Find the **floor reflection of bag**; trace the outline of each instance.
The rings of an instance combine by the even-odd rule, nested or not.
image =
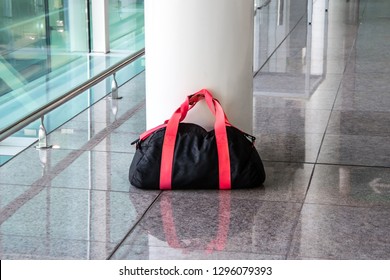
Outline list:
[[[218,100],[212,97],[211,93],[206,90],[202,90],[190,96],[184,102],[165,123],[142,134],[136,142],[136,153],[131,164],[129,172],[129,182],[136,187],[148,189],[189,189],[212,188],[226,189],[256,187],[261,185],[265,179],[265,173],[262,161],[254,145],[254,137],[241,131],[230,124]],[[188,111],[196,105],[202,99],[206,100],[208,107],[215,117],[214,130],[208,132],[197,124],[180,123],[186,116]]]
[[[219,194],[218,198],[219,202],[210,212],[205,211],[204,213],[195,214],[190,211],[184,211],[187,209],[197,209],[202,206],[202,202],[198,200],[193,200],[194,205],[188,205],[189,208],[180,207],[176,208],[170,195],[162,195],[160,202],[161,220],[163,231],[157,231],[162,228],[157,227],[158,230],[152,234],[161,240],[165,240],[171,248],[179,249],[184,253],[188,253],[192,250],[202,250],[207,254],[217,251],[221,251],[225,249],[228,238],[230,219],[230,193],[223,192]],[[210,207],[210,200],[206,200],[204,207]],[[186,212],[177,212],[178,209]]]

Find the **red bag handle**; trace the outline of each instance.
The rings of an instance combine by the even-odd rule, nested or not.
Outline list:
[[[190,96],[188,96],[188,100],[191,106],[192,101],[193,102],[195,102],[194,104],[203,98],[202,97],[203,95],[205,99],[208,106],[210,110],[213,114],[214,116],[216,115],[214,103],[213,105],[214,100],[215,101],[219,103],[219,101],[215,98],[212,95],[207,89],[203,89],[198,92]],[[227,117],[225,113],[223,114],[224,116],[223,117],[226,125],[231,126],[232,126]],[[189,108],[190,110],[193,106]]]
[[[198,92],[192,95],[188,96],[184,103],[176,110],[178,111],[179,109],[180,113],[180,121],[184,120],[188,111],[194,107],[197,102],[204,98],[205,99],[210,110],[213,114],[215,117],[215,110],[213,102],[213,97],[212,96],[209,91],[203,89]],[[140,135],[140,140],[144,140],[154,132],[159,129],[166,127],[169,120],[164,120],[166,121],[162,124],[146,131]],[[224,115],[226,125],[231,126],[232,126],[228,119],[226,115]],[[215,99],[214,100],[218,101],[219,100]]]
[[[210,110],[215,116],[214,128],[215,132],[218,156],[219,178],[219,189],[231,189],[230,159],[226,129],[226,125],[231,125],[228,120],[219,101],[212,97],[211,93],[205,89],[202,90],[188,97],[184,103],[177,109],[168,121],[166,125],[166,130],[163,143],[160,173],[160,189],[164,190],[168,190],[172,189],[172,175],[174,151],[178,127],[179,123],[184,119],[188,111],[195,106],[198,101],[204,98]]]
[[[220,251],[224,249],[227,243],[230,221],[231,204],[230,193],[226,192],[220,192],[219,195],[219,213],[218,228],[216,236],[205,248],[207,253],[211,253],[215,250]],[[166,194],[162,196],[160,204],[163,227],[166,239],[169,245],[174,248],[181,248],[183,247],[177,235],[173,214],[173,210],[170,196]]]

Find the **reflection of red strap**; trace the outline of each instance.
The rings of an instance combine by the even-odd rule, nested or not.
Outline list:
[[[166,239],[169,245],[170,246],[174,248],[180,248],[182,247],[177,237],[177,235],[174,221],[173,212],[170,194],[163,194],[161,198],[160,204],[163,226]]]
[[[219,189],[231,189],[230,166],[230,160],[227,135],[226,130],[226,125],[231,125],[228,120],[218,100],[214,99],[209,91],[204,89],[188,97],[184,103],[174,113],[167,123],[162,150],[162,155],[160,171],[160,189],[164,190],[168,190],[172,188],[172,177],[174,150],[179,122],[183,120],[190,109],[200,100],[204,98],[210,110],[215,116],[215,122],[214,126],[218,155],[219,179]]]
[[[229,228],[230,222],[230,211],[231,207],[230,192],[219,192],[219,221],[217,234],[214,240],[211,241],[207,247],[207,252],[210,253],[215,250],[220,251],[224,249],[226,245],[228,237]]]
[[[215,250],[218,251],[222,251],[226,246],[228,236],[230,220],[230,211],[231,207],[230,192],[219,192],[219,209],[218,228],[217,233],[215,237],[205,248],[207,253],[211,253]],[[185,247],[181,244],[177,235],[173,213],[172,202],[170,192],[162,195],[160,203],[161,213],[164,231],[167,243],[170,247],[175,248],[181,248]]]

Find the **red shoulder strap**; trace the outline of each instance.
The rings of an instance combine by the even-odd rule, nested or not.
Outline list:
[[[180,107],[172,116],[167,125],[163,142],[161,159],[160,172],[160,190],[168,190],[172,189],[172,175],[173,165],[174,151],[178,127],[181,115],[180,112]]]
[[[168,190],[172,189],[172,176],[174,151],[177,133],[179,122],[183,120],[190,109],[201,99],[205,98],[208,106],[211,111],[215,116],[216,120],[214,125],[216,140],[218,155],[219,179],[219,189],[231,189],[231,183],[230,160],[227,135],[225,126],[230,124],[218,100],[214,99],[209,91],[204,89],[188,97],[181,107],[177,109],[169,120],[166,126],[166,130],[163,142],[161,163],[160,170],[160,189],[164,190]]]
[[[226,128],[225,120],[224,116],[225,116],[224,112],[221,106],[217,100],[214,100],[214,105],[216,109],[216,114],[215,131],[217,147],[218,156],[219,178],[219,188],[226,190],[231,189],[231,177],[230,162],[230,158]]]

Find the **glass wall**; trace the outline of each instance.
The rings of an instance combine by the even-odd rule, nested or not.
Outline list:
[[[111,50],[129,51],[128,50],[136,51],[144,46],[144,0],[109,0],[109,18],[110,42]]]
[[[48,103],[102,72],[108,68],[144,47],[144,9],[143,0],[108,0],[108,16],[109,31],[105,36],[109,38],[110,46],[109,53],[105,54],[92,52],[92,44],[93,40],[92,23],[102,19],[92,14],[92,7],[99,2],[88,0],[0,0],[0,130],[2,130]],[[48,133],[110,92],[111,77],[103,81],[98,92],[92,89],[76,98],[56,111],[63,113],[50,114],[45,117]],[[118,72],[116,76],[119,86],[144,69],[143,60],[139,60]],[[34,142],[38,134],[39,122],[35,122],[13,136],[11,146],[17,140],[29,138]],[[0,164],[3,150],[4,143],[0,142]]]
[[[0,0],[0,95],[3,95],[61,67],[80,57],[80,55],[71,54],[75,50],[83,52],[88,52],[88,35],[86,27],[87,17],[86,9],[84,1],[78,1],[75,8],[74,1],[62,0]],[[75,26],[83,27],[81,29]]]
[[[59,69],[76,60],[86,56],[90,51],[90,36],[89,24],[93,19],[89,10],[93,2],[89,0],[0,0],[0,96],[17,89],[36,79]],[[115,52],[117,50],[132,53],[144,47],[144,23],[143,0],[109,0],[109,29],[110,49]]]

